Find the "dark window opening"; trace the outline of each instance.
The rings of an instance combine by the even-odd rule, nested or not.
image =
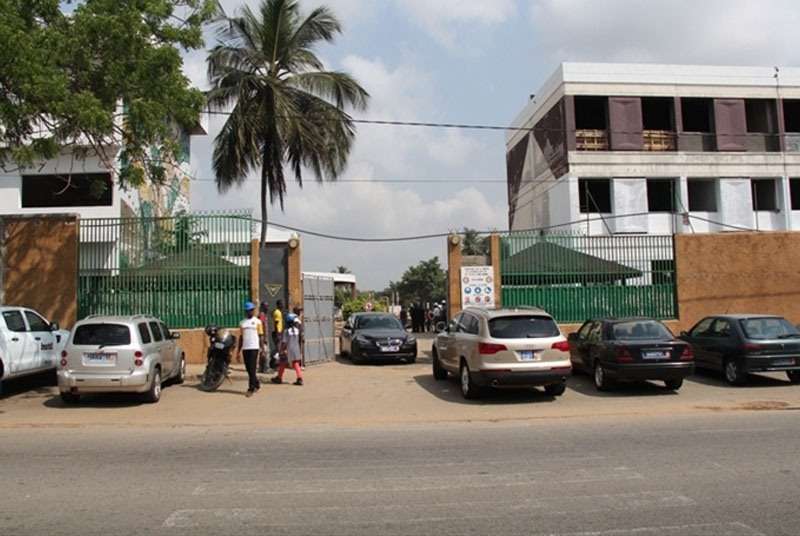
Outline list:
[[[688,179],[687,183],[688,189],[688,197],[689,211],[696,212],[717,212],[716,185],[716,181],[703,179]]]
[[[516,317],[502,317],[493,319],[489,321],[489,329],[491,338],[506,339],[545,338],[558,336],[560,332],[558,326],[552,318],[536,316],[518,316]]]
[[[654,285],[674,284],[675,272],[675,264],[674,260],[656,260],[651,261],[652,281]]]
[[[674,100],[671,98],[653,98],[645,97],[641,99],[643,126],[644,130],[651,130],[674,131]]]
[[[128,326],[116,324],[84,324],[76,329],[73,336],[73,344],[77,346],[125,346],[131,344],[131,334]]]
[[[151,331],[155,342],[160,342],[164,339],[160,329],[158,322],[150,322],[149,325]]]
[[[777,119],[776,112],[775,101],[767,99],[747,99],[745,102],[746,124],[747,132],[752,133],[772,133],[776,132]]]
[[[26,175],[22,177],[22,208],[90,207],[99,206],[113,206],[113,192],[110,174],[99,174],[43,175]]]
[[[796,178],[792,178],[790,181],[790,186],[791,210],[800,210],[800,179]]]
[[[800,133],[800,100],[783,100],[784,118],[784,126],[786,132],[795,133]]]
[[[137,325],[142,344],[149,344],[152,340],[151,336],[146,323],[141,323]]]
[[[776,211],[778,208],[777,202],[776,181],[773,179],[751,179],[752,191],[753,210],[758,211]]]
[[[579,179],[580,213],[611,213],[611,183],[610,179]]]
[[[576,96],[574,100],[575,102],[575,119],[576,129],[581,130],[585,129],[590,130],[606,130],[608,123],[608,101],[607,97]]]
[[[682,98],[681,104],[682,112],[683,131],[688,132],[693,132],[708,133],[713,132],[713,107],[711,99],[705,98]]]
[[[648,208],[649,212],[675,212],[675,181],[671,179],[655,179],[647,181]]]

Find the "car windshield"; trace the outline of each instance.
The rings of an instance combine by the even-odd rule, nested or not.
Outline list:
[[[131,343],[131,335],[129,327],[125,325],[113,324],[86,324],[78,327],[75,332],[73,339],[73,344],[79,346],[123,346]]]
[[[552,318],[543,316],[511,316],[495,318],[489,321],[489,330],[491,338],[505,339],[540,338],[556,337],[560,335],[558,327]]]
[[[745,334],[748,339],[771,339],[800,338],[800,331],[784,318],[753,318],[739,321]]]
[[[395,317],[388,315],[382,315],[380,316],[365,316],[357,318],[356,323],[356,329],[402,329],[400,322]]]
[[[649,340],[672,339],[673,335],[664,325],[659,322],[650,320],[644,320],[640,321],[631,321],[614,324],[612,330],[614,340]]]

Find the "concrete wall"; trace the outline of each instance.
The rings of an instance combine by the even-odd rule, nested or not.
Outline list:
[[[3,304],[29,307],[38,311],[49,320],[58,322],[62,327],[69,328],[77,321],[78,228],[76,215],[55,214],[34,216],[5,216],[0,218],[0,242],[2,246],[2,296],[0,300]]]

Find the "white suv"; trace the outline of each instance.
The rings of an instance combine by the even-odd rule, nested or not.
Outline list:
[[[79,322],[73,330],[68,344],[63,352],[58,373],[58,381],[61,398],[67,403],[77,402],[81,394],[121,392],[142,393],[146,401],[154,403],[160,401],[162,382],[184,383],[186,368],[185,354],[176,343],[180,333],[171,333],[164,323],[155,318],[141,315],[125,317],[92,316]]]
[[[0,391],[2,387],[2,381],[26,375],[55,370],[58,362],[58,357],[68,338],[69,332],[60,330],[57,324],[48,321],[34,310],[21,307],[0,306]]]

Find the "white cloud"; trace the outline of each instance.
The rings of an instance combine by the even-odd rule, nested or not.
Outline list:
[[[490,27],[505,22],[516,13],[516,0],[397,0],[397,5],[408,13],[415,22],[423,27],[438,41],[449,48],[454,48],[459,31],[471,30],[463,35],[470,36],[476,26]]]
[[[554,61],[623,61],[716,64],[747,64],[768,65],[797,62],[799,56],[796,50],[796,31],[800,18],[796,0],[773,0],[767,3],[748,0],[674,0],[667,2],[644,2],[640,0],[530,0],[530,13],[535,29],[535,39],[540,49]]]

